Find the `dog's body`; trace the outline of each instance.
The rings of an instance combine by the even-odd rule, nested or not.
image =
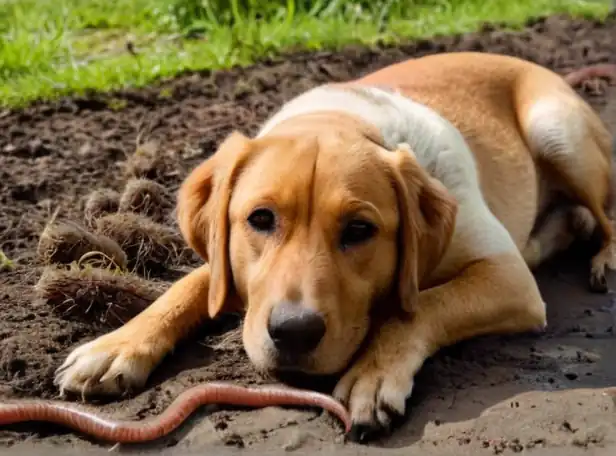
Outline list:
[[[477,335],[542,329],[546,324],[545,305],[530,270],[579,237],[588,237],[596,228],[603,244],[591,262],[591,287],[604,292],[606,268],[613,266],[611,211],[611,136],[589,106],[558,75],[533,64],[510,57],[473,53],[434,55],[394,65],[355,81],[315,88],[290,101],[268,120],[254,140],[235,132],[221,146],[217,153],[191,173],[179,192],[179,223],[187,241],[207,263],[182,279],[140,315],[121,328],[74,350],[59,371],[57,381],[61,389],[88,393],[120,393],[128,387],[142,387],[154,367],[191,328],[223,311],[245,309],[244,346],[255,366],[265,370],[292,369],[315,373],[338,373],[347,369],[333,394],[348,404],[356,428],[387,426],[391,412],[402,413],[416,373],[425,360],[442,347]]]

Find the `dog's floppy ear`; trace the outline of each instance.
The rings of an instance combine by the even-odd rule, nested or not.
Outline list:
[[[412,151],[405,145],[400,145],[396,151],[385,151],[384,155],[391,166],[391,175],[397,195],[400,216],[399,235],[400,250],[398,267],[399,297],[403,312],[413,314],[422,282],[438,265],[448,247],[454,231],[457,208],[457,203],[444,185],[430,176],[417,162]]]
[[[212,319],[223,310],[235,310],[229,308],[230,292],[232,285],[229,251],[229,227],[228,212],[231,195],[235,181],[251,151],[250,139],[238,132],[232,132],[215,153],[192,171],[182,184],[178,193],[177,215],[181,232],[188,245],[200,255],[210,266],[210,282],[208,300],[208,313]]]

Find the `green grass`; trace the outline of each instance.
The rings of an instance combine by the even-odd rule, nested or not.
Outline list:
[[[601,18],[609,11],[610,0],[279,0],[0,0],[0,105],[17,106],[38,99],[50,99],[63,94],[141,86],[185,70],[214,69],[250,64],[258,59],[294,49],[336,49],[351,43],[372,44],[376,42],[390,43],[406,39],[471,31],[484,22],[505,22],[514,27],[522,25],[529,17],[558,13]]]
[[[0,251],[0,272],[5,271],[9,271],[14,269],[14,262],[7,257],[1,249]]]

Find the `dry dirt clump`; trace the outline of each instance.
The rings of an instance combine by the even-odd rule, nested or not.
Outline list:
[[[105,215],[112,213],[117,212],[119,208],[119,203],[120,197],[119,193],[113,190],[105,189],[93,191],[88,197],[85,203],[84,212],[84,220],[87,226],[91,228],[94,226],[95,220]]]
[[[142,215],[128,212],[108,215],[96,220],[96,233],[104,235],[116,240],[128,256],[129,268],[136,270],[144,274],[152,270],[171,268],[181,264],[183,259],[190,255],[190,251],[179,233],[174,229],[158,223]]]
[[[134,153],[130,155],[124,164],[124,176],[130,178],[143,178],[162,181],[177,178],[184,167],[179,158],[173,151],[161,149],[156,141],[147,141],[137,147]]]
[[[118,211],[123,212],[131,212],[140,214],[148,217],[157,222],[164,222],[168,213],[172,208],[171,198],[166,188],[162,185],[154,181],[147,179],[138,178],[132,179],[127,183],[119,201]]]
[[[53,311],[64,318],[68,317],[86,322],[90,324],[97,323],[106,327],[117,328],[142,311],[154,301],[169,287],[169,283],[146,280],[134,274],[121,272],[116,269],[82,268],[74,266],[67,269],[51,266],[45,269],[35,288],[36,297],[40,299],[51,307]]]
[[[146,308],[168,288],[171,282],[163,281],[151,281],[139,275],[147,274],[157,267],[166,268],[179,263],[186,249],[183,240],[177,231],[156,221],[163,221],[171,208],[170,199],[166,190],[162,185],[147,179],[131,179],[121,194],[113,190],[104,189],[92,192],[85,201],[83,217],[88,229],[73,221],[57,221],[54,216],[40,235],[37,252],[41,263],[46,266],[34,289],[35,297],[48,306],[63,319],[67,318],[109,328],[119,327]]]
[[[112,239],[102,234],[93,234],[75,222],[68,221],[53,221],[48,223],[40,236],[37,248],[37,255],[42,264],[46,265],[57,264],[69,264],[74,262],[104,267],[115,266],[123,269],[127,267],[127,256],[120,246]]]

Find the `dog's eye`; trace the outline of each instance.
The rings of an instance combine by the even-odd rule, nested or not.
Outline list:
[[[363,220],[351,220],[344,228],[341,235],[340,243],[342,248],[344,249],[363,243],[370,239],[375,235],[377,230],[376,226]]]
[[[274,231],[276,221],[274,213],[268,209],[261,208],[254,211],[250,214],[247,220],[251,227],[257,231],[269,233]]]

